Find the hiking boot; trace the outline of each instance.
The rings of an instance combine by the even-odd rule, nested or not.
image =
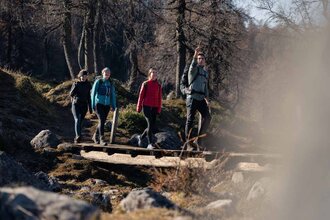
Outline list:
[[[137,135],[138,145],[140,147],[142,147],[142,140],[141,135]]]
[[[81,138],[82,137],[78,136],[74,138],[74,143],[76,144],[81,142]]]
[[[151,144],[148,144],[147,149],[152,150],[156,148]]]
[[[95,144],[99,144],[100,142],[98,140],[98,136],[97,138],[98,135],[96,131],[93,135],[92,140],[93,140]]]
[[[104,136],[100,136],[100,145],[105,146],[107,145],[107,143],[104,138]]]

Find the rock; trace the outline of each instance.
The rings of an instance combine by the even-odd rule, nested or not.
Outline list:
[[[204,208],[209,209],[231,209],[233,205],[233,204],[232,200],[228,199],[224,200],[218,200],[210,203]]]
[[[166,100],[173,100],[175,97],[175,93],[176,92],[172,91],[167,95]]]
[[[56,135],[54,134],[49,130],[42,130],[39,134],[32,139],[30,143],[35,149],[45,148],[46,147],[50,147],[54,148],[57,147],[60,142]]]
[[[72,157],[70,157],[74,160],[84,160],[85,158],[80,155],[72,154]]]
[[[103,186],[105,186],[109,184],[105,181],[100,179],[91,179],[91,182],[96,185]]]
[[[162,208],[173,209],[177,209],[178,207],[172,202],[165,197],[158,193],[153,191],[148,188],[144,188],[146,189],[135,189],[130,192],[127,197],[123,199],[120,203],[121,208],[125,211],[127,212],[131,212],[136,210],[139,209]]]
[[[111,212],[112,210],[112,206],[110,198],[112,196],[108,193],[106,192],[100,193],[102,192],[91,192],[90,195],[92,199],[92,204],[99,206],[104,211]]]
[[[40,171],[35,174],[35,175],[38,179],[42,181],[47,185],[50,190],[55,191],[59,191],[61,188],[57,178],[48,176],[47,174],[41,171]]]
[[[243,173],[241,172],[234,172],[232,176],[232,182],[236,184],[239,183],[243,182],[244,178]]]
[[[158,145],[161,149],[170,149],[174,150],[181,149],[181,145],[182,145],[181,141],[176,133],[173,129],[167,128],[162,131],[157,133],[152,137],[153,139],[152,141]],[[128,144],[134,146],[138,146],[138,138],[137,138],[139,134],[134,134],[129,141]],[[142,147],[144,147],[146,148],[148,144],[147,139],[146,137],[142,139]]]
[[[57,146],[57,150],[64,152],[71,152],[73,149],[72,143],[71,143],[66,142],[62,143]]]
[[[85,202],[71,199],[70,197],[50,192],[41,191],[31,187],[20,187],[18,188],[0,188],[0,219],[21,219],[25,220],[29,219],[52,219],[65,220],[82,219],[87,220],[98,219],[100,214],[97,208]]]
[[[3,152],[0,151],[0,186],[17,185],[26,185],[33,186],[40,189],[48,189],[47,185],[42,182],[38,180],[38,178],[31,173],[30,173],[14,160]]]
[[[181,149],[181,147],[182,143],[177,134],[173,129],[167,128],[168,129],[164,129],[164,131],[160,132],[155,134],[156,139],[156,143],[163,149],[169,149],[174,150]]]
[[[247,195],[247,200],[251,200],[256,199],[262,196],[269,194],[269,190],[270,182],[271,180],[268,178],[262,178],[254,184],[249,192],[248,197]]]

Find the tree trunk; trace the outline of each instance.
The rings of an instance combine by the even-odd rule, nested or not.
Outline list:
[[[178,7],[176,25],[176,38],[177,56],[176,73],[175,92],[177,99],[180,95],[180,79],[185,67],[186,61],[186,54],[185,41],[185,37],[183,28],[185,17],[185,11],[186,5],[185,0],[178,0]]]
[[[82,52],[83,54],[85,50],[84,45],[85,28],[85,21],[84,21],[82,30],[79,44],[78,49],[78,57],[77,57],[79,68],[81,69],[85,66],[84,62],[82,65],[82,62],[84,58],[84,56],[82,56]]]
[[[95,16],[94,30],[93,37],[93,53],[94,67],[94,71],[95,73],[99,73],[100,69],[100,51],[101,53],[100,46],[100,41],[101,23],[101,17],[100,13],[101,3],[102,5],[101,0],[97,0]]]
[[[75,74],[77,71],[76,64],[75,66],[74,60],[72,54],[73,53],[72,50],[71,33],[72,29],[71,24],[71,15],[70,8],[71,0],[64,0],[64,7],[65,9],[63,26],[62,39],[62,41],[64,52],[65,57],[68,68],[70,73],[71,79],[73,79],[75,78]]]
[[[89,2],[89,6],[86,13],[86,20],[85,25],[86,23],[85,34],[85,38],[84,36],[85,42],[85,68],[88,72],[92,72],[94,70],[93,65],[94,67],[93,52],[93,31],[94,27],[95,9],[95,5],[94,1],[90,0]]]
[[[43,75],[48,75],[49,69],[49,60],[48,45],[48,39],[45,35],[43,42],[43,47],[44,45],[43,50]]]

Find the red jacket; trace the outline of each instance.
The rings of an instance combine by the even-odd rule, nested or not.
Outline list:
[[[140,90],[139,97],[137,105],[137,110],[139,113],[142,109],[142,106],[156,107],[157,108],[157,112],[160,113],[161,112],[162,96],[162,90],[161,86],[158,82],[157,80],[151,81],[153,80],[149,80],[144,82],[143,83]]]

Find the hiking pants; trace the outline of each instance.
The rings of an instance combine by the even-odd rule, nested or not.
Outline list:
[[[141,136],[141,140],[142,139],[147,135],[148,144],[151,144],[152,142],[152,135],[155,129],[155,125],[157,113],[157,107],[155,107],[143,106],[143,111],[145,118],[147,122],[147,127],[144,131]]]
[[[192,98],[190,97],[191,98],[187,98],[186,102],[187,112],[187,116],[185,128],[185,132],[186,138],[188,138],[190,130],[193,126],[193,124],[195,117],[196,111],[198,111],[201,115],[202,116],[201,125],[198,130],[198,136],[202,134],[205,134],[208,127],[209,127],[211,119],[211,116],[209,112],[209,107],[208,107],[206,102],[204,99],[200,101]]]
[[[72,106],[72,112],[74,119],[75,125],[74,127],[75,131],[75,135],[76,137],[80,137],[81,135],[82,125],[83,119],[84,119],[87,112],[88,106],[88,104],[86,103],[73,103]]]
[[[105,135],[104,134],[104,125],[106,121],[107,116],[110,110],[110,106],[97,103],[96,106],[96,114],[98,118],[98,126],[96,132],[98,134],[101,136]]]

